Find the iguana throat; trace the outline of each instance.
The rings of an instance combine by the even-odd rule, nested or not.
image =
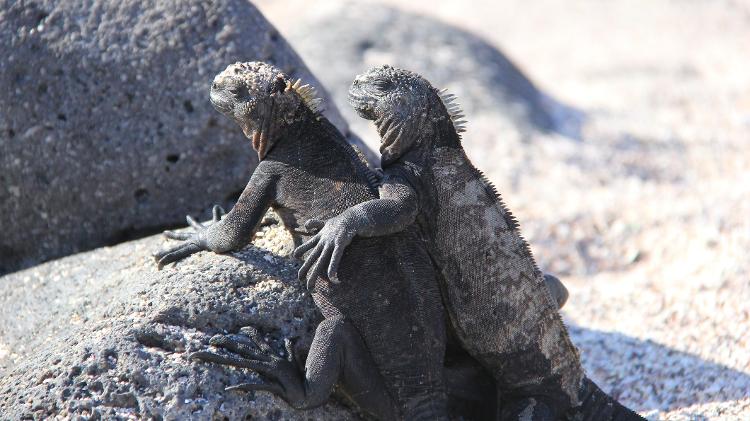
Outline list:
[[[381,138],[381,143],[379,150],[381,157],[381,165],[385,166],[391,163],[413,148],[415,144],[419,143],[419,135],[412,129],[416,126],[409,122],[399,121],[393,118],[388,119],[382,118],[374,121]]]

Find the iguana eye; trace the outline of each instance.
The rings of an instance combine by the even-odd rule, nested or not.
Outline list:
[[[372,82],[372,83],[378,90],[383,91],[388,91],[392,89],[393,89],[394,85],[390,80],[381,79],[377,79]]]
[[[239,98],[247,96],[248,92],[245,86],[241,85],[235,85],[228,88],[228,91],[232,94],[237,98]]]
[[[273,84],[271,88],[271,93],[282,92],[284,91],[287,85],[285,80],[283,76],[282,75],[278,75]]]

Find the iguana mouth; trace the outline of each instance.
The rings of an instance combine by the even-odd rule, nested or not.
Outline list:
[[[374,114],[374,107],[371,101],[367,95],[363,95],[353,84],[349,91],[348,100],[349,104],[353,107],[360,117],[369,120],[374,120],[377,118]]]
[[[220,94],[212,89],[210,93],[210,101],[216,110],[225,115],[230,115],[231,111],[231,107],[225,97]]]

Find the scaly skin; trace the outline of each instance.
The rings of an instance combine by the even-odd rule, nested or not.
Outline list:
[[[472,165],[461,145],[459,131],[461,122],[453,116],[438,92],[422,76],[384,65],[356,78],[350,90],[350,101],[361,116],[374,121],[381,136],[381,154],[384,175],[380,198],[360,204],[326,222],[322,230],[297,250],[328,248],[345,249],[349,240],[394,233],[416,221],[437,269],[446,309],[461,346],[493,373],[502,397],[501,419],[551,420],[569,416],[597,419],[641,419],[604,394],[585,377],[579,356],[558,313],[558,306],[533,258],[527,243],[520,235],[517,223],[490,182]],[[335,278],[337,269],[335,257],[329,261],[319,258],[314,267],[328,266],[328,277]],[[601,401],[605,406],[590,405]]]
[[[380,419],[445,419],[447,415],[445,386],[443,361],[446,342],[443,308],[429,257],[414,229],[388,236],[353,240],[340,261],[339,285],[318,278],[308,285],[325,319],[318,327],[303,372],[294,363],[269,354],[270,349],[251,330],[249,339],[219,335],[210,342],[239,355],[228,356],[208,351],[195,352],[193,358],[252,369],[263,375],[267,382],[234,386],[237,390],[263,390],[278,394],[296,408],[311,408],[325,403],[335,382],[362,409]],[[359,203],[377,198],[377,191],[371,182],[373,175],[331,124],[311,108],[314,104],[305,88],[291,83],[277,68],[263,63],[238,63],[230,66],[215,78],[211,90],[211,101],[218,110],[238,123],[258,153],[260,162],[234,208],[222,219],[216,211],[212,225],[204,226],[190,219],[196,233],[164,233],[169,237],[183,242],[156,255],[160,267],[201,250],[220,252],[239,249],[250,241],[254,231],[269,207],[273,208],[299,245],[309,230],[321,227],[313,221],[301,229],[300,221],[330,218]],[[475,371],[469,370],[469,380],[456,388],[472,394]],[[333,250],[323,250],[322,254],[330,256]]]

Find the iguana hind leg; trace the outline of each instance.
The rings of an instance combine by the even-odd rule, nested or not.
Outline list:
[[[539,400],[534,398],[522,398],[516,400],[503,402],[500,413],[499,419],[503,421],[556,421],[560,419],[555,413],[550,406]]]
[[[550,292],[557,303],[558,309],[561,309],[567,301],[569,297],[569,293],[567,289],[561,281],[556,277],[550,274],[544,274],[544,282]]]
[[[319,406],[328,401],[335,383],[340,382],[351,398],[363,410],[380,419],[394,419],[398,417],[396,407],[359,334],[353,326],[342,317],[325,318],[318,326],[303,371],[298,367],[293,358],[283,359],[273,354],[271,348],[257,335],[250,334],[250,338],[239,340],[233,336],[217,335],[211,339],[211,344],[239,355],[228,356],[209,351],[202,351],[191,354],[191,358],[254,370],[266,380],[260,383],[246,383],[228,387],[227,390],[253,391],[268,391],[279,396],[296,409],[307,409]],[[292,356],[291,348],[287,341],[287,353]],[[253,348],[247,343],[255,343]]]

